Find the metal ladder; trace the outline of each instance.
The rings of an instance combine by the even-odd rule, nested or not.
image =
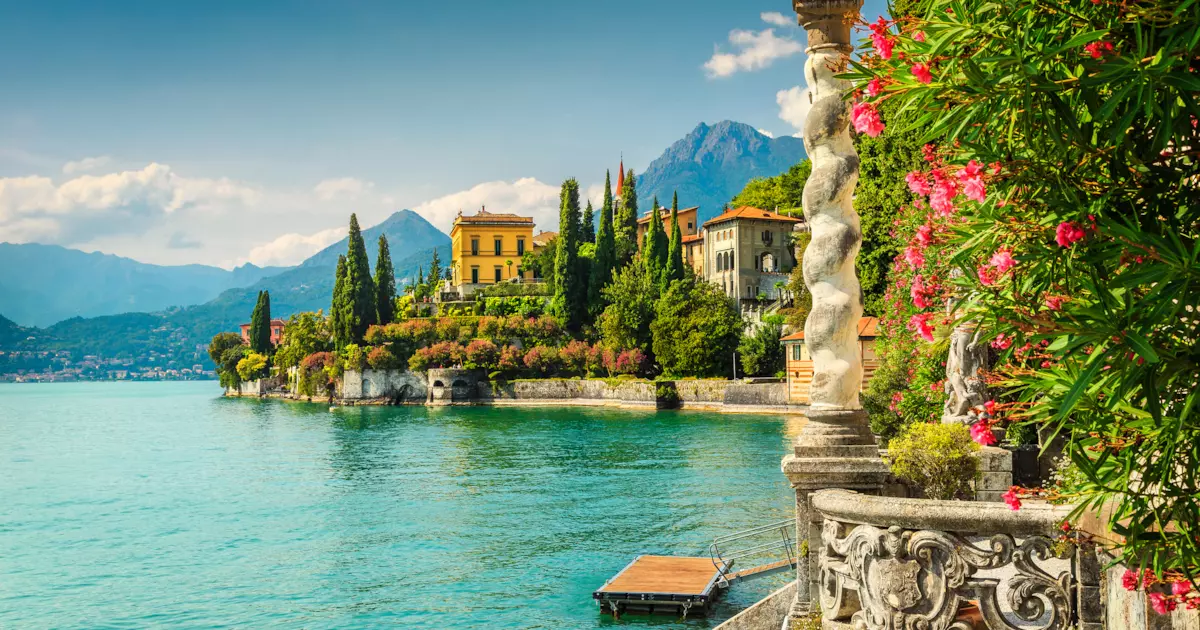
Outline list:
[[[793,534],[795,525],[794,517],[715,538],[709,549],[711,559],[719,572],[718,585],[725,589],[735,580],[759,577],[797,567],[797,551]],[[746,568],[734,571],[734,564],[752,558],[758,559]]]

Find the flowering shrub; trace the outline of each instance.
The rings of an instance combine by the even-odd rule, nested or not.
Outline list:
[[[594,376],[607,372],[607,365],[616,361],[614,356],[611,362],[608,358],[613,352],[598,342],[589,349],[587,363],[587,371],[589,375]]]
[[[310,396],[329,393],[333,385],[333,380],[337,358],[333,352],[316,352],[305,357],[299,364],[297,388],[301,395]]]
[[[563,367],[564,372],[572,375],[585,376],[588,370],[589,359],[591,348],[586,342],[576,340],[570,342],[561,348],[559,352]]]
[[[929,220],[932,240],[944,239],[955,275],[938,279],[961,299],[950,321],[944,321],[932,292],[909,284],[912,334],[927,341],[957,322],[971,322],[985,331],[1000,356],[988,383],[1009,401],[993,407],[999,417],[1045,427],[1061,435],[1082,478],[1073,497],[1081,510],[1105,507],[1110,527],[1123,538],[1122,560],[1131,566],[1147,567],[1160,579],[1177,574],[1194,581],[1200,561],[1200,449],[1200,338],[1196,308],[1200,301],[1200,175],[1196,62],[1200,37],[1200,4],[1184,0],[1098,0],[1066,6],[1034,0],[933,0],[922,4],[925,16],[873,27],[872,46],[850,76],[860,87],[853,125],[867,134],[884,132],[870,117],[880,101],[893,98],[917,113],[930,136],[944,136],[939,147],[930,147],[928,168],[911,176],[910,186]],[[928,250],[906,250],[905,264],[924,269]]]
[[[236,369],[238,374],[242,381],[248,381],[256,379],[266,375],[268,360],[265,355],[253,352],[249,352],[237,362]]]
[[[371,348],[367,355],[367,363],[371,368],[379,370],[399,369],[403,364],[392,352],[388,347],[382,346]]]
[[[499,349],[492,341],[484,339],[475,339],[466,346],[464,352],[464,367],[471,369],[481,369],[492,370],[496,369],[500,355]]]
[[[500,371],[511,374],[520,370],[524,365],[524,355],[519,348],[509,345],[505,345],[500,352],[497,366]]]
[[[623,350],[613,358],[610,370],[613,374],[635,375],[641,371],[645,362],[645,353],[636,347],[632,349]]]
[[[537,376],[552,376],[559,368],[561,364],[561,360],[557,349],[549,346],[535,346],[528,351],[524,357],[524,364],[528,368]]]
[[[414,371],[425,371],[429,369],[449,368],[461,364],[463,360],[464,348],[456,342],[448,341],[443,341],[424,348],[418,349],[409,360],[409,368]]]

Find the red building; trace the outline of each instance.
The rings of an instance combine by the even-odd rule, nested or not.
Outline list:
[[[270,323],[270,341],[272,345],[278,345],[285,325],[287,321],[280,319],[272,319]],[[243,343],[249,344],[249,334],[251,323],[245,323],[240,325],[240,332]]]

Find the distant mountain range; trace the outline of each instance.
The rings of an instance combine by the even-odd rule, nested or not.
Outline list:
[[[0,244],[0,269],[20,271],[0,276],[0,373],[4,373],[3,351],[20,350],[43,352],[68,351],[76,359],[88,355],[145,361],[154,366],[208,363],[204,348],[214,333],[234,329],[248,319],[260,290],[270,291],[273,317],[285,317],[298,312],[329,308],[337,256],[347,251],[345,238],[295,266],[259,268],[249,264],[230,271],[202,265],[158,266],[106,254],[91,254],[55,246]],[[701,124],[661,154],[638,179],[639,207],[647,210],[655,194],[665,206],[677,190],[682,204],[700,206],[701,219],[712,218],[751,178],[775,176],[806,157],[801,139],[768,137],[746,124],[725,121],[712,125]],[[373,269],[379,234],[387,234],[398,284],[415,277],[418,266],[427,269],[435,247],[444,265],[450,262],[450,238],[412,210],[402,210],[363,232]],[[38,359],[46,363],[29,364],[26,356],[24,368],[44,369],[53,358]]]
[[[772,138],[763,134],[750,125],[726,120],[713,125],[699,124],[687,136],[673,144],[639,176],[637,186],[640,210],[648,210],[655,194],[662,206],[669,206],[674,192],[678,192],[681,207],[699,206],[698,216],[702,222],[720,213],[724,205],[743,188],[751,178],[776,176],[804,159],[806,154],[802,139],[789,136]]]

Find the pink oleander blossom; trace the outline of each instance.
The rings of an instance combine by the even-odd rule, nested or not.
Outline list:
[[[924,62],[920,62],[912,65],[909,72],[920,82],[924,84],[930,84],[932,81],[932,76],[928,64]]]
[[[989,265],[981,265],[977,270],[977,276],[980,283],[985,286],[990,286],[994,284],[996,279],[994,268]]]
[[[880,78],[876,77],[869,81],[865,90],[865,94],[870,97],[875,97],[882,93],[883,89],[883,84]]]
[[[880,135],[885,127],[874,104],[870,102],[860,102],[853,106],[851,114],[851,119],[856,131],[860,133],[864,133],[870,137],[876,137]]]
[[[910,246],[903,251],[903,257],[906,263],[913,269],[919,269],[924,267],[925,263],[925,258],[923,252],[916,247]]]
[[[983,446],[991,446],[997,443],[995,436],[990,427],[986,422],[979,421],[972,425],[970,429],[971,437],[975,442]]]
[[[1112,43],[1103,41],[1095,41],[1084,46],[1084,50],[1092,59],[1100,59],[1107,53],[1111,53],[1114,48]]]
[[[927,342],[934,342],[933,330],[928,321],[934,316],[930,313],[920,313],[912,316],[908,324],[910,329]]]
[[[1188,594],[1192,589],[1191,583],[1186,580],[1179,580],[1172,583],[1172,594],[1178,596],[1183,596]]]
[[[910,296],[914,305],[919,309],[923,309],[928,308],[931,304],[927,295],[932,290],[924,282],[920,274],[914,275],[910,289]]]
[[[923,31],[918,31],[913,34],[914,41],[921,42],[926,42],[926,37]]]
[[[957,174],[960,181],[963,185],[963,192],[968,199],[982,203],[986,197],[986,188],[982,178],[983,168],[977,161],[971,160],[967,165],[960,170]]]
[[[1008,249],[1002,248],[992,255],[989,264],[995,268],[999,274],[1003,274],[1018,264]]]
[[[955,210],[953,200],[958,193],[956,182],[946,176],[941,170],[936,169],[932,172],[933,182],[933,190],[930,196],[930,208],[942,216],[950,216]]]
[[[1065,301],[1066,298],[1061,296],[1050,296],[1045,299],[1044,304],[1047,309],[1054,311],[1061,310],[1062,305]]]
[[[910,190],[916,195],[925,196],[929,195],[933,191],[925,174],[918,171],[911,171],[906,176],[906,181]]]
[[[1134,591],[1138,588],[1141,578],[1138,572],[1131,569],[1126,569],[1123,574],[1121,583],[1123,588],[1128,591]]]
[[[875,23],[869,24],[871,32],[871,38],[873,46],[883,60],[889,60],[893,55],[893,49],[896,42],[890,35],[888,30],[890,23],[881,16]]]
[[[1086,233],[1084,229],[1074,222],[1064,221],[1057,226],[1055,239],[1058,245],[1065,248],[1070,246],[1086,237]]]
[[[927,248],[932,244],[933,236],[933,226],[927,223],[920,226],[916,232],[915,239],[918,245],[922,248]]]
[[[1005,350],[1011,347],[1013,343],[1013,338],[1003,333],[999,333],[996,338],[991,341],[990,345],[994,348],[1000,350]]]
[[[1158,592],[1153,592],[1146,595],[1154,611],[1160,615],[1167,615],[1176,609],[1177,603],[1175,599]]]
[[[1013,510],[1019,510],[1022,505],[1018,492],[1018,488],[1013,485],[1002,497],[1003,501]]]

